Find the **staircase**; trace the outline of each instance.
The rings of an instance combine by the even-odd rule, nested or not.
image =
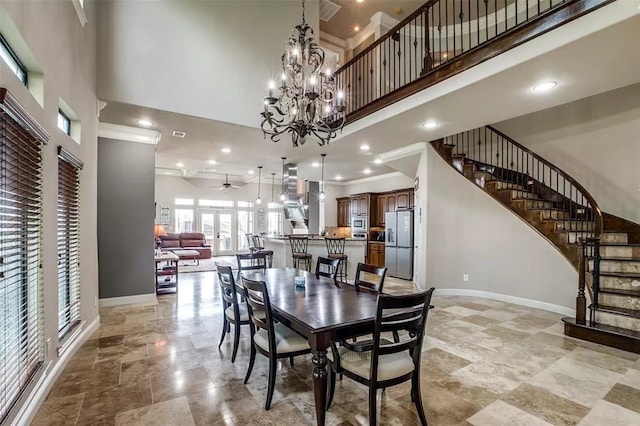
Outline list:
[[[577,269],[579,276],[575,318],[564,317],[565,333],[570,336],[640,353],[640,225],[601,211],[593,197],[576,181],[563,171],[492,127],[486,126],[430,142],[441,157],[455,169],[527,223],[552,244]]]

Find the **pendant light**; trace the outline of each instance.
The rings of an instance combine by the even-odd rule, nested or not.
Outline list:
[[[272,172],[272,196],[271,201],[273,204],[274,200],[274,195],[275,177],[276,173],[274,172]]]
[[[281,189],[281,193],[279,197],[281,202],[284,202],[286,199],[285,191],[284,174],[284,170],[286,157],[281,157],[282,161],[282,178]]]
[[[322,153],[321,155],[322,159],[321,184],[321,191],[319,195],[320,200],[323,201],[325,200],[324,183],[324,163],[325,161],[326,153]]]
[[[258,196],[256,200],[256,204],[259,205],[260,205],[262,201],[260,196],[261,178],[261,172],[262,166],[258,166],[259,174],[258,192]]]

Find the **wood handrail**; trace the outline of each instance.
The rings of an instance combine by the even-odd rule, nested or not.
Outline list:
[[[344,70],[383,42],[391,37],[398,31],[419,15],[424,12],[425,9],[441,0],[429,0],[404,19],[382,36],[347,62],[334,73],[336,75],[340,74]]]
[[[558,167],[519,143],[513,139],[488,124],[486,127],[525,152],[529,154],[558,174],[562,176],[580,191],[590,204],[595,214],[596,220],[596,227],[594,231],[594,237],[599,238],[603,231],[603,218],[602,211],[593,197],[578,181]]]

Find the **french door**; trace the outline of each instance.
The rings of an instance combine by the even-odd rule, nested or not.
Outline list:
[[[235,211],[199,211],[199,226],[200,230],[206,237],[207,243],[211,245],[212,255],[216,256],[223,255],[233,255],[236,250],[237,244],[235,232],[236,227],[235,218]]]

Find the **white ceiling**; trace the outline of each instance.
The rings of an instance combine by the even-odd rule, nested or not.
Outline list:
[[[312,141],[294,150],[287,139],[275,144],[263,138],[260,129],[120,103],[109,103],[101,113],[100,121],[135,126],[138,118],[149,118],[154,124],[152,128],[162,132],[162,138],[157,147],[156,166],[163,171],[172,171],[177,174],[183,173],[175,163],[183,162],[187,175],[221,178],[219,173],[232,173],[234,179],[248,180],[257,179],[247,172],[259,165],[264,166],[263,179],[275,170],[280,175],[281,155],[300,165],[299,176],[313,180],[320,179],[320,168],[312,167],[311,162],[320,161],[320,152],[327,152],[325,178],[330,181],[339,173],[346,181],[364,177],[363,168],[370,168],[373,175],[381,175],[394,170],[388,165],[377,165],[372,162],[378,155],[418,142],[426,142],[450,134],[541,110],[639,82],[640,78],[640,55],[633,54],[631,49],[640,37],[640,11],[635,0],[614,3],[458,75],[346,127],[343,135],[326,147],[320,148]],[[530,87],[545,78],[559,82],[556,90],[545,94],[535,94]],[[423,129],[420,124],[433,118],[441,124],[434,130]],[[394,164],[408,173],[415,167],[412,161]],[[185,140],[171,137],[171,130],[187,131]],[[231,154],[224,154],[219,150],[224,147],[232,148]],[[362,143],[371,147],[366,153],[360,150]],[[260,118],[256,109],[255,126],[259,124]],[[209,165],[207,160],[216,160],[219,164]],[[207,173],[202,170],[214,168],[216,172]],[[247,100],[247,105],[253,105],[255,100]]]

